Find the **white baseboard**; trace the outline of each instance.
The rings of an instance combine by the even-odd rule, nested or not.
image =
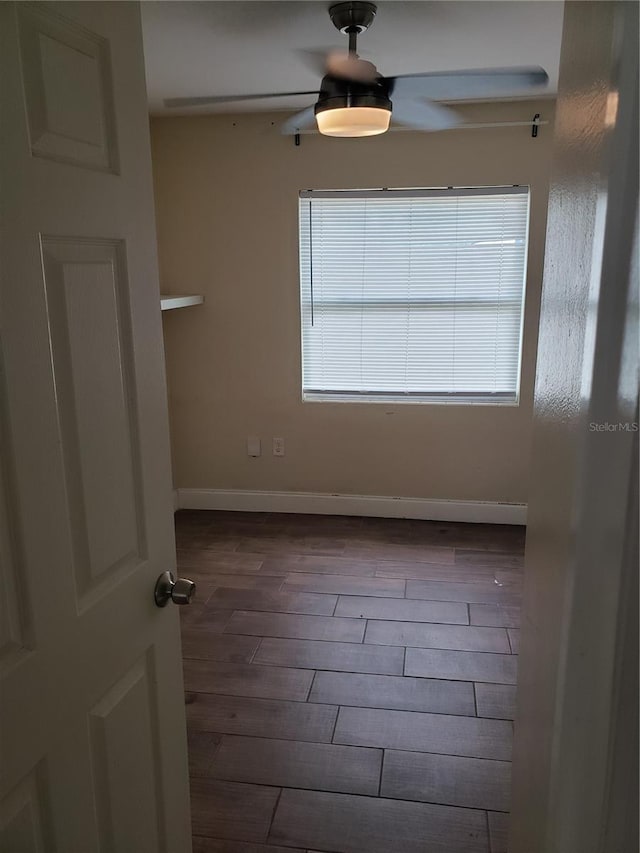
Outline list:
[[[514,525],[526,525],[527,506],[523,504],[513,504],[493,502],[440,500],[414,498],[297,492],[276,492],[237,490],[198,489],[177,489],[178,509],[194,509],[261,512],[321,514],[421,519],[427,520]]]
[[[180,510],[179,499],[179,494],[177,489],[173,489],[173,504],[174,514],[179,508]]]

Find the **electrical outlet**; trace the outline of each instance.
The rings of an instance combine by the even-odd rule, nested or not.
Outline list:
[[[273,456],[285,456],[285,443],[283,437],[273,437]]]

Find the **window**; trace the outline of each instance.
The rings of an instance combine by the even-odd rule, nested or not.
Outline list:
[[[301,191],[299,209],[303,382],[304,400],[518,403],[528,225],[529,191],[525,186],[469,189],[340,191]]]

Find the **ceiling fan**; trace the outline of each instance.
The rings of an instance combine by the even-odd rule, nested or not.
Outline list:
[[[319,90],[314,91],[228,96],[183,97],[165,99],[165,107],[183,107],[279,97],[310,95],[318,96],[316,103],[287,119],[281,127],[282,133],[294,135],[316,124],[321,134],[342,137],[360,137],[381,134],[388,130],[392,113],[395,121],[412,128],[427,131],[445,130],[461,124],[463,120],[460,114],[435,102],[498,97],[547,85],[548,75],[541,67],[525,67],[445,72],[433,72],[387,77],[380,74],[373,63],[360,58],[357,53],[357,37],[372,25],[377,11],[376,4],[359,0],[337,3],[329,7],[329,15],[335,27],[349,38],[348,53],[329,53],[324,62],[324,73]]]

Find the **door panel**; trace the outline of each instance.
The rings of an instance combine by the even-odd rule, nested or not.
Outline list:
[[[162,832],[162,793],[158,785],[159,775],[155,766],[155,758],[159,752],[157,721],[152,711],[154,703],[153,691],[154,667],[153,651],[151,648],[107,693],[90,712],[90,730],[93,776],[100,833],[100,853],[116,853],[129,850],[141,853],[152,853],[167,846],[158,842]],[[136,798],[130,797],[131,789],[136,790]]]
[[[185,724],[177,608],[157,609],[152,598],[157,576],[175,567],[169,446],[146,97],[138,3],[0,3],[1,167],[4,238],[0,310],[1,350],[0,583],[4,594],[0,612],[0,849],[74,853],[189,853],[190,841]]]
[[[18,8],[21,70],[24,82],[31,150],[33,155],[107,171],[117,171],[117,154],[108,40],[41,5],[23,3]]]
[[[54,848],[50,824],[44,800],[44,782],[41,767],[37,767],[19,782],[10,794],[5,797],[0,808],[0,849],[9,853],[46,853]]]
[[[77,240],[45,237],[42,241],[43,265],[59,425],[64,456],[68,512],[77,521],[71,530],[78,605],[81,610],[91,598],[109,590],[118,579],[146,559],[146,551],[135,395],[134,365],[124,246],[119,241]]]
[[[23,569],[20,545],[15,539],[15,525],[9,508],[15,504],[15,500],[8,461],[11,456],[11,448],[8,441],[6,413],[0,409],[0,674],[14,663],[17,657],[26,652],[31,643],[28,613],[24,592]],[[0,396],[2,391],[4,376],[0,369]]]

